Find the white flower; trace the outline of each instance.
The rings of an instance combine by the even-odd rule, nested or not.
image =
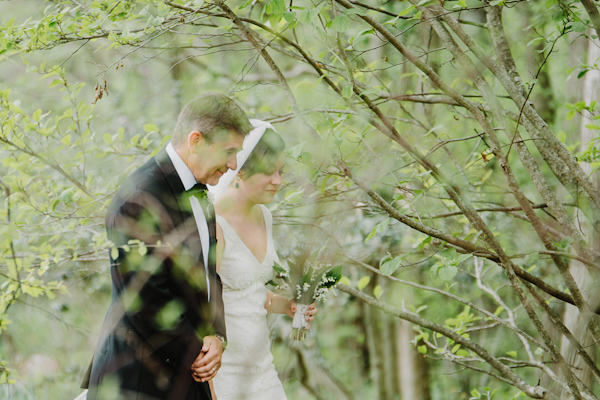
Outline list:
[[[207,191],[207,199],[210,204],[213,204],[215,200],[215,194],[213,192],[209,191]]]

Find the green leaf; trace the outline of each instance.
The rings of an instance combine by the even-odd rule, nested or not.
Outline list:
[[[459,264],[465,261],[471,257],[473,255],[469,254],[462,254],[456,259],[456,263]]]
[[[458,271],[458,268],[454,265],[450,264],[442,267],[438,270],[439,277],[443,280],[448,281],[454,278]]]
[[[285,1],[283,0],[269,0],[266,4],[265,10],[266,14],[272,14],[277,16],[281,16],[285,13],[286,9]]]
[[[289,23],[291,23],[295,21],[296,17],[296,13],[294,12],[285,12],[283,15],[284,19]]]
[[[339,282],[339,284],[348,286],[349,284],[350,286],[351,282],[349,278],[345,276],[342,276]]]
[[[322,283],[321,287],[330,288],[337,284],[341,279],[342,278],[343,266],[339,265],[332,268],[326,272],[326,278],[329,278],[326,283]]]
[[[573,24],[571,27],[575,32],[581,33],[586,31],[587,27],[585,24],[580,21],[578,21],[574,23]]]
[[[411,6],[404,10],[399,13],[399,17],[402,16],[404,16],[408,14],[417,7],[415,5],[411,5]],[[392,21],[394,21],[393,24],[399,18],[397,17]],[[386,24],[388,23],[392,23],[391,21],[387,21]]]
[[[149,132],[154,132],[158,131],[158,127],[154,124],[145,124],[143,127],[144,131]]]
[[[246,0],[240,7],[240,9],[242,9],[253,3],[254,0]]]
[[[141,257],[146,255],[148,250],[145,244],[145,243],[142,242],[139,244],[138,251]]]
[[[382,286],[378,285],[374,288],[373,293],[376,299],[378,299],[382,296],[383,292]]]
[[[368,276],[363,276],[359,281],[357,286],[358,290],[362,290],[361,291],[368,285],[370,281],[370,277]]]
[[[421,345],[423,346],[418,346],[418,349],[419,353],[424,354],[428,353],[427,352],[427,346],[425,345]]]
[[[308,9],[306,9],[302,11],[298,17],[298,22],[302,24],[308,25],[312,24],[312,15]]]
[[[331,21],[330,25],[331,29],[333,29],[339,32],[343,32],[347,30],[349,26],[350,23],[350,19],[345,15],[339,15]]]
[[[39,122],[42,114],[42,110],[39,108],[33,113],[33,117],[34,121]]]
[[[45,291],[43,288],[30,286],[26,284],[22,285],[21,286],[21,290],[22,289],[24,293],[28,294],[31,296],[36,298],[43,294]]]
[[[56,208],[57,204],[58,205],[60,201],[60,199],[58,198],[56,199],[52,202],[51,207],[52,212],[54,212]]]
[[[64,83],[63,81],[59,79],[55,79],[47,86],[50,88],[52,88],[56,86],[63,85]]]
[[[119,252],[117,247],[112,247],[111,250],[111,254],[110,252],[111,258],[112,260],[116,260],[119,256]]]
[[[557,245],[563,249],[566,249],[570,244],[574,242],[574,239],[570,237],[564,237]]]
[[[518,351],[509,351],[505,353],[511,357],[516,358],[518,357],[517,352]]]
[[[345,86],[342,90],[342,94],[344,98],[349,98],[351,97],[353,93],[353,89],[351,85],[347,85],[349,86]]]
[[[380,267],[380,270],[382,274],[389,276],[393,274],[400,266],[402,261],[401,257],[396,257],[394,258],[389,260],[382,263]]]
[[[586,70],[582,70],[577,76],[577,79],[581,79],[588,71],[589,73],[589,69],[584,69]]]
[[[275,261],[273,267],[274,271],[278,274],[284,274],[288,271],[276,262]]]
[[[70,146],[71,144],[71,136],[69,133],[68,135],[64,137],[61,139],[61,143],[66,144],[64,145]]]
[[[534,352],[534,354],[538,356],[542,356],[544,354],[544,350],[541,348],[537,348]]]

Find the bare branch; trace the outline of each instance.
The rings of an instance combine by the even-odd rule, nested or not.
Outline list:
[[[546,389],[540,386],[531,386],[525,382],[507,366],[488,352],[478,344],[467,339],[453,331],[445,327],[420,317],[418,315],[406,312],[400,309],[389,305],[353,288],[341,284],[337,286],[340,290],[353,296],[365,302],[370,305],[387,313],[443,335],[477,354],[493,367],[502,373],[511,381],[512,385],[518,388],[531,398],[539,399],[543,399],[547,391]]]

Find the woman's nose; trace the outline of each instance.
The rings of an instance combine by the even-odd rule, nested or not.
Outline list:
[[[271,180],[272,184],[280,185],[282,183],[282,179],[281,174],[277,170],[272,176]]]

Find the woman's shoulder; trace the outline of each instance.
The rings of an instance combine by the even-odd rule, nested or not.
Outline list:
[[[265,224],[268,226],[272,225],[272,214],[268,207],[262,204],[260,204],[256,206],[258,206],[262,212],[263,218],[264,216]]]
[[[264,215],[268,215],[271,216],[272,214],[268,207],[266,205],[262,204],[257,204],[257,205],[262,211]]]

